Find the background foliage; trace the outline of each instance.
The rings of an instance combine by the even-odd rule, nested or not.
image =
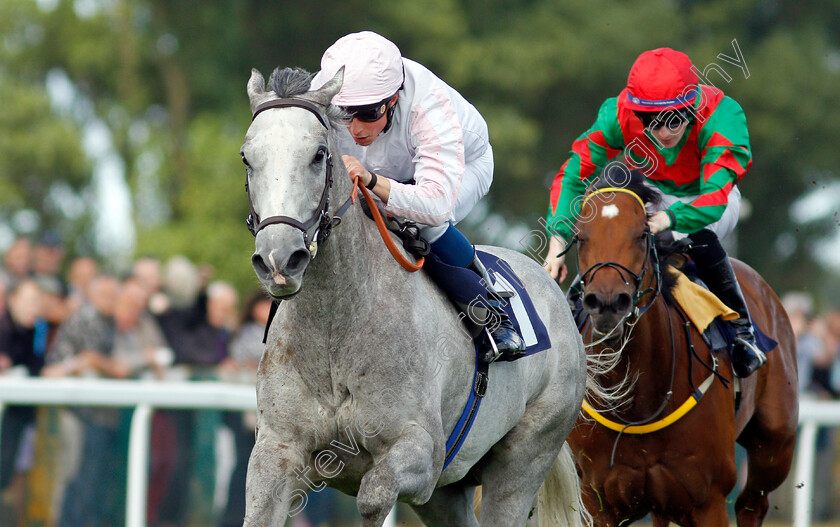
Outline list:
[[[32,230],[32,215],[40,228],[57,228],[74,251],[107,253],[90,233],[97,205],[91,191],[95,176],[94,161],[85,145],[86,122],[103,122],[126,172],[138,253],[165,257],[179,253],[215,266],[217,273],[243,287],[255,285],[249,263],[252,241],[242,223],[247,211],[242,170],[237,153],[250,116],[244,87],[252,66],[267,74],[276,66],[298,66],[317,71],[322,51],[343,34],[364,29],[377,31],[396,42],[404,55],[424,63],[472,101],[487,118],[496,156],[496,178],[488,200],[494,215],[474,218],[468,233],[477,241],[503,243],[505,225],[534,230],[547,207],[547,187],[568,153],[572,140],[590,125],[602,100],[621,91],[634,58],[644,50],[665,45],[686,51],[700,69],[715,62],[731,79],[709,72],[709,79],[743,105],[750,125],[755,164],[741,186],[752,213],[740,223],[738,255],[763,273],[779,291],[807,288],[822,292],[825,299],[838,297],[838,278],[815,258],[821,240],[838,232],[837,140],[840,135],[840,1],[780,2],[776,0],[563,0],[390,0],[386,2],[351,0],[297,2],[161,0],[1,0],[0,15],[0,224],[17,231]],[[828,212],[795,222],[791,205],[813,190],[835,196]],[[57,75],[70,80],[77,96],[69,110],[58,108],[47,87]],[[719,54],[734,56],[733,38],[742,50],[750,75],[718,58]]]

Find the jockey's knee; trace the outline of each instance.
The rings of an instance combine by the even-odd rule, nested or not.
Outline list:
[[[718,237],[711,229],[704,229],[697,232],[690,234],[691,244],[688,252],[693,261],[701,268],[707,267],[715,263],[719,262],[727,257],[726,253],[722,246]]]

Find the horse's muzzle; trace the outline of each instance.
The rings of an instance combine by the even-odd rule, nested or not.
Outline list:
[[[252,265],[257,276],[273,297],[282,297],[297,293],[301,286],[304,272],[310,260],[310,252],[306,248],[300,235],[293,236],[271,235],[266,232],[260,232],[257,238],[255,251],[251,258]],[[285,238],[286,243],[277,243]]]
[[[630,294],[626,292],[621,292],[613,294],[608,294],[596,292],[590,292],[585,294],[582,301],[584,310],[591,316],[593,324],[598,331],[603,334],[608,333],[621,323],[630,311],[632,307],[632,298]]]

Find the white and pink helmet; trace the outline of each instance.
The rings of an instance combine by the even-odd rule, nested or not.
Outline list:
[[[333,105],[345,107],[365,106],[377,103],[395,94],[403,84],[404,78],[403,64],[400,51],[394,43],[376,33],[369,31],[364,31],[343,36],[326,50],[321,60],[321,69],[312,80],[311,89],[316,91],[332,78],[341,67],[345,66],[343,86],[340,91],[332,100]]]

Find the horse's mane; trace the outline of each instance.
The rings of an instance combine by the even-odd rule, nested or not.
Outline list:
[[[302,68],[281,68],[277,67],[272,73],[269,79],[268,85],[269,89],[275,92],[278,97],[283,98],[290,98],[307,93],[310,89],[314,74]],[[340,123],[344,112],[339,108],[333,105],[329,105],[325,110],[326,116],[334,125]]]
[[[627,189],[638,195],[645,204],[659,205],[662,199],[660,191],[655,187],[646,183],[644,174],[637,170],[628,170],[623,165],[621,169],[615,168],[605,170],[587,190],[587,194],[597,190],[610,187]],[[682,248],[676,244],[670,234],[656,235],[656,244],[663,283],[662,291],[671,304],[675,302],[671,289],[676,286],[677,276],[673,273],[668,271],[669,264],[675,266],[675,256],[684,252]]]

